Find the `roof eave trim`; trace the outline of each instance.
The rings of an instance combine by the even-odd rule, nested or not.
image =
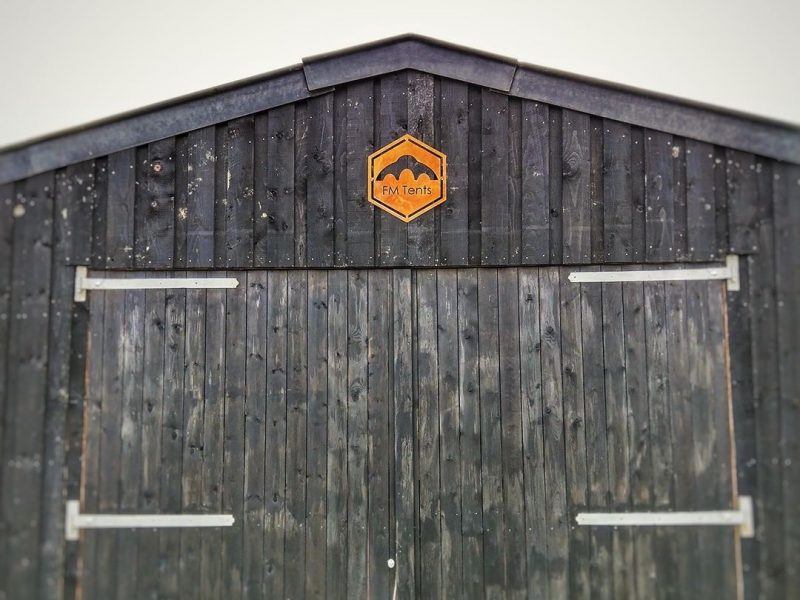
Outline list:
[[[504,92],[510,91],[517,65],[516,61],[459,48],[415,37],[404,36],[397,41],[384,41],[364,48],[360,47],[340,53],[303,59],[303,66],[309,90],[314,91],[407,69],[411,69],[486,87]]]
[[[626,90],[618,87],[580,79],[521,65],[516,73],[509,95],[533,100],[631,124],[794,163],[800,162],[800,129],[760,120],[756,120],[645,93]]]

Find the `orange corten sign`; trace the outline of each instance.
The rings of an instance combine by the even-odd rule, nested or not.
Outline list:
[[[409,222],[424,213],[445,201],[446,197],[446,155],[410,135],[406,134],[383,147],[368,157],[368,198],[371,203],[405,222]]]

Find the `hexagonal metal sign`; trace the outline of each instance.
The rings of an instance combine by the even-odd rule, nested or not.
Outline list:
[[[368,198],[371,203],[407,223],[418,217],[446,200],[446,155],[412,136],[407,133],[368,156]]]

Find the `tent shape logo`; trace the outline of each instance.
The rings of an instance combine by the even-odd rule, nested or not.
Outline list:
[[[371,203],[405,222],[409,222],[446,200],[446,155],[412,136],[407,134],[391,142],[368,157],[368,198]]]

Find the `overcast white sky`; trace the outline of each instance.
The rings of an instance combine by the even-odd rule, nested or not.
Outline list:
[[[0,147],[49,134],[165,100],[298,63],[301,58],[410,31],[515,58],[522,61],[800,124],[800,0],[659,0],[548,1],[528,0],[410,0],[371,2],[348,0],[287,0],[264,2],[237,0],[0,0]]]

